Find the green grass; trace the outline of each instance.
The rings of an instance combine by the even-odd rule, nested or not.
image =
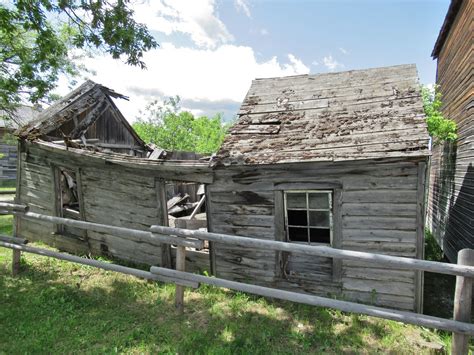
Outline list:
[[[442,342],[439,335],[433,331],[390,321],[348,314],[333,310],[271,300],[203,285],[197,290],[185,290],[185,315],[177,315],[174,308],[174,286],[158,283],[151,283],[128,276],[29,254],[22,256],[22,271],[19,278],[10,277],[11,251],[0,247],[0,353],[68,353],[75,352],[98,353],[191,353],[196,354],[341,353],[345,352],[366,353],[431,353],[429,344]],[[0,219],[0,233],[11,233],[11,217],[3,215]]]
[[[3,190],[11,190],[16,188],[16,180],[0,180],[0,189]]]

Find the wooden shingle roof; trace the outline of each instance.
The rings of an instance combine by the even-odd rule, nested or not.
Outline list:
[[[284,163],[308,161],[333,161],[395,157],[422,156],[429,155],[429,139],[415,64],[398,66],[313,75],[306,75],[254,80],[238,114],[238,118],[214,160],[213,165],[244,165]]]

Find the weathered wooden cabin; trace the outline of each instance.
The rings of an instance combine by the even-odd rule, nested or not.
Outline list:
[[[210,167],[208,162],[153,159],[134,156],[142,154],[138,141],[125,148],[113,146],[123,154],[103,149],[98,143],[125,144],[117,140],[113,143],[102,136],[90,134],[87,128],[97,126],[105,106],[114,111],[108,118],[120,120],[121,116],[111,100],[112,91],[93,83],[87,83],[49,110],[39,121],[20,132],[20,154],[17,187],[17,201],[28,205],[33,212],[144,230],[154,224],[167,225],[166,182],[176,181],[206,184],[207,223],[209,231],[297,243],[305,243],[419,258],[423,257],[424,193],[426,163],[429,155],[427,134],[415,65],[325,74],[255,80],[240,110],[239,118]],[[345,262],[324,258],[309,258],[294,254],[227,246],[215,243],[210,245],[210,252],[187,251],[187,270],[209,269],[219,277],[315,294],[330,295],[408,310],[420,310],[422,298],[422,275],[414,272],[390,269],[359,262]],[[100,254],[152,265],[171,266],[173,249],[158,242],[143,243],[116,237],[105,233],[86,232],[65,226],[16,217],[17,235],[32,240],[41,240],[68,252]],[[124,123],[121,132],[130,127]],[[93,132],[109,131],[107,127]]]
[[[173,160],[172,156],[165,159],[146,158],[147,147],[130,126],[112,101],[112,97],[123,97],[99,84],[88,81],[42,113],[39,118],[19,131],[19,152],[16,202],[28,205],[30,211],[55,216],[144,230],[155,224],[167,225],[166,184],[170,181],[204,183],[212,183],[212,173],[207,162],[192,160]],[[169,245],[164,246],[158,242],[139,242],[116,237],[107,234],[81,230],[48,222],[31,221],[17,216],[16,221],[16,234],[33,241],[40,240],[65,251],[82,254],[103,255],[144,264],[171,266],[172,251]],[[204,259],[206,269],[209,264],[208,254],[190,252],[188,256],[193,262],[193,267],[199,267]]]
[[[423,240],[425,173],[429,156],[429,141],[415,65],[403,65],[391,67],[335,73],[254,80],[240,109],[238,121],[231,129],[214,161],[214,181],[207,189],[209,231],[257,238],[340,248],[416,258],[423,258]],[[422,310],[422,275],[415,272],[384,268],[361,262],[333,260],[265,250],[256,250],[213,243],[211,250],[213,271],[219,277],[315,294],[331,295],[408,310]]]
[[[452,262],[457,262],[457,252],[464,248],[474,248],[474,82],[472,76],[474,61],[473,55],[472,24],[474,16],[474,1],[452,0],[432,54],[433,58],[437,60],[437,83],[441,89],[443,105],[442,110],[444,115],[457,123],[458,131],[458,140],[454,143],[448,142],[434,146],[430,172],[430,187],[427,220],[427,226],[432,232],[448,259]]]

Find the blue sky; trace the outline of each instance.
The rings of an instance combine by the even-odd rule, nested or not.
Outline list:
[[[396,1],[384,0],[370,1],[366,0],[352,1],[279,1],[256,1],[250,4],[251,18],[235,17],[235,6],[229,1],[223,1],[219,6],[219,11],[230,32],[235,34],[239,44],[247,45],[259,51],[264,58],[274,55],[283,57],[287,53],[292,53],[306,64],[316,61],[320,65],[310,67],[312,73],[324,72],[328,70],[323,64],[323,58],[329,55],[345,66],[337,70],[347,70],[410,63],[416,63],[422,83],[432,83],[435,79],[436,66],[430,55],[450,1]],[[269,33],[264,36],[255,35],[263,28]]]
[[[221,111],[228,120],[234,115],[254,78],[350,70],[410,63],[417,64],[421,83],[430,84],[435,82],[436,64],[430,55],[449,5],[449,0],[427,0],[397,1],[393,0],[323,1],[282,0],[276,1],[236,0],[140,0],[134,6],[137,20],[146,24],[155,36],[161,47],[146,54],[145,60],[149,69],[144,72],[103,56],[88,59],[85,64],[97,73],[92,79],[130,96],[130,102],[120,102],[119,106],[129,120],[133,121],[147,102],[157,99],[162,100],[168,96],[181,95],[183,107],[198,115],[212,115]]]

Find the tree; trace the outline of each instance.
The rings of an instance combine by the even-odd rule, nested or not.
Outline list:
[[[81,68],[72,61],[69,54],[72,49],[91,50],[99,50],[109,54],[116,59],[123,57],[127,64],[146,68],[142,58],[144,52],[158,45],[145,26],[136,22],[133,18],[133,11],[129,6],[130,0],[117,0],[113,2],[101,0],[17,0],[10,5],[0,4],[0,110],[11,114],[16,104],[26,99],[32,103],[45,99],[50,91],[55,87],[60,74],[77,75]]]
[[[423,104],[429,133],[433,140],[433,144],[438,144],[444,141],[453,141],[457,139],[457,133],[456,135],[457,128],[456,123],[452,120],[445,118],[440,110],[442,105],[441,96],[438,85],[431,89],[426,86],[422,86],[421,93],[422,91]]]
[[[210,118],[204,116],[195,118],[193,114],[187,111],[181,111],[179,104],[179,96],[167,99],[162,107],[157,101],[150,103],[141,114],[142,116],[132,126],[143,140],[148,143],[153,143],[161,148],[170,150],[189,151],[205,154],[216,153],[223,141],[229,125],[222,122],[222,118],[220,114],[216,114],[214,117]]]

